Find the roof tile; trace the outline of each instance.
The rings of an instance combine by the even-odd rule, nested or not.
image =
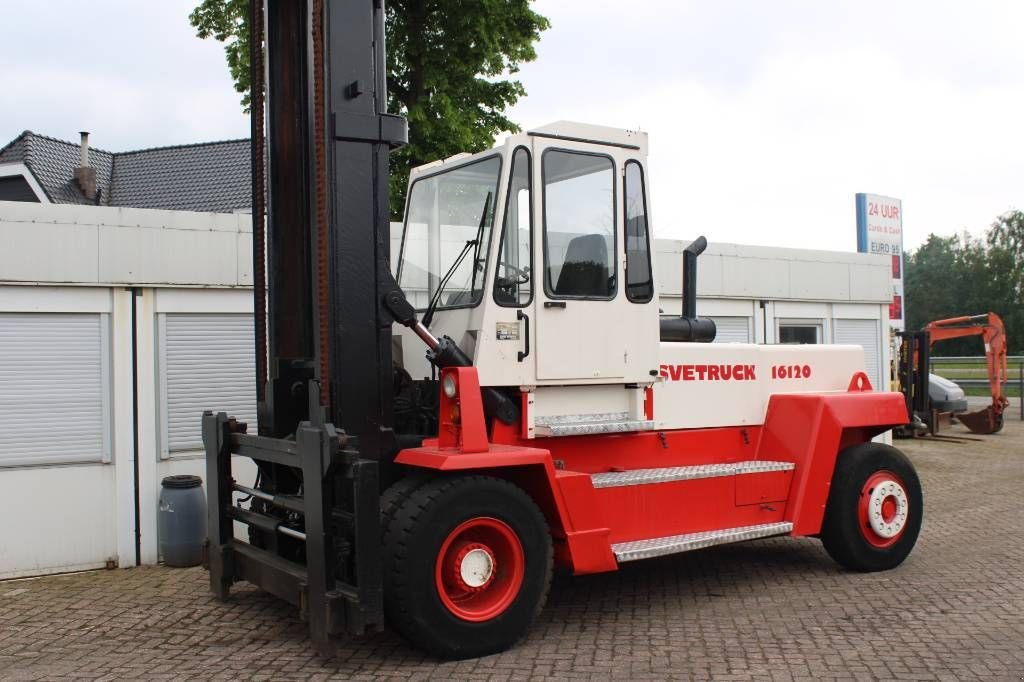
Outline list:
[[[90,164],[97,170],[97,185],[100,189],[99,203],[104,205],[191,211],[227,212],[249,209],[251,204],[250,147],[248,138],[114,153],[94,148],[90,148]],[[72,177],[79,163],[79,145],[26,131],[0,150],[0,163],[24,163],[32,172],[51,200],[56,203],[89,204]]]

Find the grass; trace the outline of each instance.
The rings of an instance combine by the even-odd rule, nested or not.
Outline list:
[[[947,362],[933,363],[931,369],[933,373],[955,382],[961,379],[987,379],[987,369],[984,359],[970,359]],[[1010,397],[1021,397],[1020,368],[1016,363],[1010,363],[1008,367],[1008,380],[1004,387],[1005,394]],[[987,386],[961,386],[967,396],[982,396],[989,395],[989,390]]]
[[[962,387],[966,396],[990,396],[989,388],[977,386],[970,386],[968,387]],[[1007,384],[1004,388],[1004,394],[1008,397],[1020,397],[1021,395],[1019,384],[1016,383],[1012,384]]]

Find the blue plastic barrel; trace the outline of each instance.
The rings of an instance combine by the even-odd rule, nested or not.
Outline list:
[[[199,565],[202,560],[203,547],[207,533],[206,499],[202,487],[202,478],[192,475],[177,475],[165,477],[162,481],[158,515],[158,527],[159,549],[166,566],[187,567]]]

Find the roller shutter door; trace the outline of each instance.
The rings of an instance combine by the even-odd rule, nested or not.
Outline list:
[[[163,454],[168,455],[202,449],[201,416],[204,410],[223,411],[251,425],[251,432],[255,432],[256,417],[254,339],[252,314],[167,314],[161,316],[161,387],[163,410]]]
[[[835,324],[836,343],[841,344],[859,345],[864,349],[866,371],[874,386],[885,388],[887,384],[880,375],[879,341],[878,320],[850,319],[836,319]]]
[[[0,313],[0,466],[34,465],[109,461],[109,362],[107,316],[100,314],[62,313]]]
[[[749,317],[726,316],[710,317],[716,323],[716,332],[715,343],[750,343],[750,338],[749,333],[750,321]]]

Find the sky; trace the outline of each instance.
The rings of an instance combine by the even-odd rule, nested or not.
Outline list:
[[[638,0],[539,0],[534,8],[553,22],[537,45],[538,59],[516,74],[529,92],[509,113],[525,129],[563,118],[648,132],[652,220],[657,236],[683,238],[704,234],[712,241],[850,251],[856,249],[854,193],[871,192],[902,199],[906,248],[915,248],[931,233],[947,236],[967,229],[978,236],[999,213],[1024,206],[1024,50],[1019,49],[1024,4],[1018,0],[972,2],[843,0]],[[220,43],[196,39],[186,17],[197,0],[119,0],[23,2],[0,0],[8,19],[0,47],[0,145],[25,130],[76,141],[79,129],[92,131],[92,145],[111,151],[248,136],[248,125],[230,81]]]

